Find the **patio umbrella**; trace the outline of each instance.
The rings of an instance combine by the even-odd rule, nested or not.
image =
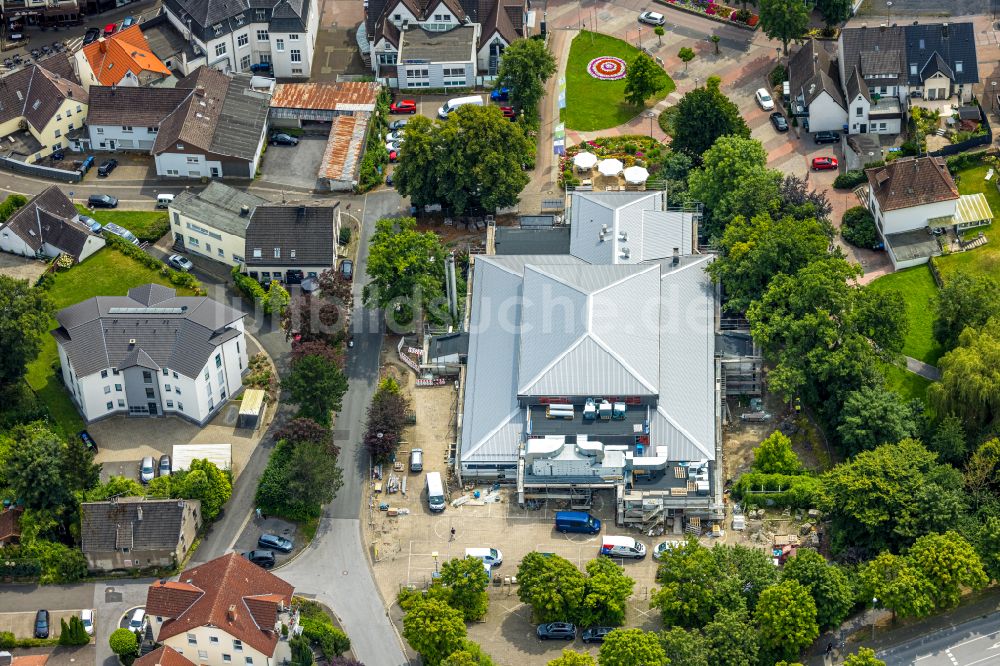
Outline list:
[[[598,160],[597,156],[589,152],[580,152],[574,158],[574,165],[577,169],[586,170],[593,168]]]
[[[622,172],[623,166],[622,162],[620,160],[612,158],[601,161],[598,165],[599,173],[604,176],[615,176]]]
[[[649,177],[649,173],[647,169],[639,166],[633,166],[624,170],[623,174],[627,183],[638,184],[644,183]]]

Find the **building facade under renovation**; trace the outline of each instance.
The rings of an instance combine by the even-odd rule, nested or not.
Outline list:
[[[716,340],[719,332],[716,290],[705,270],[713,257],[696,251],[698,211],[667,210],[662,192],[574,192],[567,218],[570,223],[569,254],[477,255],[471,275],[466,358],[461,384],[456,469],[463,481],[494,480],[516,484],[518,501],[546,498],[569,499],[574,506],[587,507],[595,491],[611,492],[616,499],[617,523],[650,526],[669,523],[672,527],[722,518],[721,418],[726,390]]]

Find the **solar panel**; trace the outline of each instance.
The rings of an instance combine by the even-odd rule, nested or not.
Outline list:
[[[174,314],[178,315],[186,313],[186,307],[167,308],[168,307],[113,307],[109,309],[109,314]]]

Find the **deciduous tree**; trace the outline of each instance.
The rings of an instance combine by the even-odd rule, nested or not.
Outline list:
[[[870,450],[881,444],[898,442],[907,437],[918,436],[919,424],[917,420],[918,414],[914,414],[914,406],[903,401],[897,393],[876,386],[865,386],[846,394],[840,414],[840,421],[837,427],[837,433],[845,455],[852,456],[864,450]]]
[[[941,460],[957,465],[964,461],[968,454],[968,441],[963,423],[958,417],[950,415],[942,418],[934,427],[933,432],[928,443],[928,448],[938,454]]]
[[[711,550],[690,539],[681,546],[665,552],[661,558],[656,580],[662,586],[652,592],[650,606],[659,609],[665,626],[699,627],[711,620],[718,608],[724,605],[722,600],[730,600],[739,595],[730,581],[723,576],[718,563]]]
[[[311,419],[323,425],[329,425],[332,411],[340,411],[342,399],[348,388],[347,379],[341,369],[323,357],[310,355],[302,358],[292,364],[291,372],[282,383],[289,392],[293,403],[298,404],[298,416]]]
[[[417,306],[430,311],[436,302],[443,302],[445,278],[445,262],[446,254],[438,236],[432,232],[419,232],[416,227],[416,220],[412,218],[389,218],[376,221],[375,231],[370,240],[367,270],[370,281],[363,289],[363,300],[366,307],[388,309],[397,307],[409,311],[412,317],[412,307]],[[410,127],[408,123],[406,132],[409,138]]]
[[[833,232],[828,221],[833,208],[824,190],[811,189],[807,181],[796,175],[788,174],[782,179],[779,190],[781,202],[779,217],[790,216],[799,220],[806,220],[815,219],[820,221],[828,238],[832,238]]]
[[[981,560],[985,572],[991,581],[1000,580],[1000,517],[990,515],[982,524],[977,535],[976,548]]]
[[[694,59],[696,55],[694,51],[689,47],[683,47],[678,51],[678,56],[685,65],[685,71],[687,71],[687,67],[690,61]]]
[[[958,345],[960,333],[968,327],[980,328],[992,317],[1000,315],[1000,305],[996,298],[1000,286],[991,276],[984,274],[973,274],[963,271],[958,271],[950,276],[936,295],[937,315],[934,321],[934,336],[945,350],[950,350]]]
[[[27,281],[14,279],[6,275],[0,275],[0,393],[17,383],[25,374],[27,364],[35,359],[41,347],[41,336],[49,330],[53,304],[47,293],[39,287],[30,287]]]
[[[934,611],[933,586],[919,569],[905,557],[883,552],[860,568],[859,573],[859,583],[864,600],[877,598],[881,606],[892,611],[894,617],[923,617]]]
[[[776,430],[753,450],[753,468],[761,472],[771,474],[796,474],[801,471],[802,465],[792,448],[791,440],[782,431]]]
[[[486,590],[489,579],[484,567],[482,559],[474,557],[457,558],[446,561],[443,565],[441,571],[441,582],[450,592],[448,600],[449,605],[461,611],[466,622],[478,620],[485,616],[489,605],[489,598]]]
[[[411,647],[418,653],[429,666],[438,666],[443,660],[463,647],[463,642],[466,636],[466,628],[461,612],[451,607],[440,599],[422,598],[414,601],[403,618],[403,635]]]
[[[794,659],[802,650],[813,642],[819,635],[815,602],[807,589],[795,580],[785,580],[762,591],[754,616],[758,627],[761,646],[765,654],[773,655],[777,659]]]
[[[832,27],[848,18],[851,14],[851,0],[817,0],[816,7],[822,16],[827,26]]]
[[[322,505],[332,501],[343,484],[342,471],[337,462],[337,458],[331,455],[329,449],[325,446],[309,442],[298,442],[294,448],[288,460],[286,471],[287,492],[289,497],[305,504]]]
[[[8,455],[6,477],[14,496],[30,509],[60,510],[72,501],[74,489],[66,475],[63,463],[65,444],[40,421],[14,429],[14,445]]]
[[[640,52],[628,66],[626,70],[626,82],[624,94],[626,103],[636,106],[641,106],[663,86],[665,82],[664,72],[647,54]]]
[[[752,612],[756,606],[760,593],[765,589],[778,581],[778,574],[771,559],[766,552],[761,549],[739,545],[725,545],[717,544],[710,550],[725,581],[721,586],[724,592],[719,598],[724,598],[736,591],[742,598],[747,609]],[[732,602],[724,602],[725,606],[732,607]]]
[[[938,533],[925,535],[916,540],[907,555],[914,565],[930,583],[935,604],[938,609],[945,610],[953,608],[958,605],[963,587],[974,590],[984,587],[989,582],[981,561],[972,545],[956,532],[950,530],[942,534]]]
[[[739,605],[733,608],[721,609],[704,628],[704,633],[709,649],[709,663],[713,666],[755,666],[758,662],[759,647],[758,634],[745,608]]]
[[[984,427],[994,423],[1000,413],[1000,318],[992,318],[979,329],[967,328],[960,334],[958,346],[940,358],[938,363],[941,373],[940,381],[932,383],[928,389],[927,396],[933,407],[941,414],[951,414],[959,417],[972,428]]]
[[[232,494],[232,486],[231,479],[228,473],[220,469],[213,463],[206,459],[196,459],[191,462],[186,474],[178,476],[171,485],[171,493],[173,497],[179,498],[200,500],[203,517],[207,521],[212,521],[217,517]]]
[[[537,552],[531,552],[523,558],[518,568],[518,597],[524,603],[532,607],[534,621],[541,623],[564,620],[575,617],[585,594],[586,581],[583,573],[569,561],[556,555],[543,555]]]
[[[109,645],[113,652],[125,663],[130,664],[138,654],[138,641],[135,633],[126,628],[120,628],[113,631],[109,639]]]
[[[85,494],[86,501],[105,501],[113,497],[119,497],[142,496],[145,494],[142,485],[134,479],[118,476],[111,476],[108,481],[93,488]]]
[[[733,135],[745,138],[750,138],[750,131],[737,106],[716,88],[707,85],[690,91],[684,95],[678,103],[674,121],[671,148],[687,154],[699,163],[703,154],[722,136]]]
[[[646,632],[640,629],[617,629],[608,634],[601,646],[599,654],[599,659],[601,666],[666,666],[669,662],[656,634],[652,632]]]
[[[543,40],[527,39],[517,39],[505,48],[498,72],[498,87],[507,87],[510,91],[510,96],[520,109],[535,109],[544,94],[544,83],[556,72],[556,61]]]
[[[827,563],[824,557],[814,550],[800,550],[795,557],[789,559],[782,570],[782,580],[795,580],[808,590],[815,603],[817,612],[817,622],[821,629],[838,627],[847,616],[854,604],[855,592],[848,577],[840,567]]]
[[[776,39],[782,42],[785,56],[788,56],[788,44],[791,40],[800,38],[806,33],[809,23],[809,9],[804,3],[792,2],[785,0],[760,0],[759,13],[761,26],[765,34],[771,39]]]
[[[471,640],[463,639],[461,649],[453,653],[441,662],[441,666],[495,666],[495,663],[489,655],[485,653],[479,645]]]
[[[583,600],[576,619],[583,626],[618,626],[624,623],[627,606],[627,600],[631,597],[635,581],[624,573],[621,567],[608,558],[601,557],[590,561],[586,566],[587,576]]]
[[[710,666],[709,646],[704,636],[696,629],[686,629],[679,627],[673,627],[668,630],[661,631],[659,637],[662,646],[671,666]]]
[[[549,661],[547,666],[596,666],[592,656],[585,653],[580,653],[570,649],[564,649],[560,657]]]
[[[886,666],[884,661],[877,659],[873,649],[865,647],[860,647],[857,653],[849,655],[843,662],[844,666]]]

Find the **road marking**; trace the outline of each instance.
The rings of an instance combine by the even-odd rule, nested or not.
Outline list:
[[[984,634],[984,635],[959,643],[952,645],[947,649],[953,649],[987,638],[992,638],[996,637],[992,634]],[[1000,647],[1000,643],[993,645],[990,649]]]
[[[248,513],[246,517],[240,526],[235,536],[226,549],[226,553],[227,552],[234,550],[234,547],[239,538],[255,513],[255,512],[252,508]]]
[[[988,657],[964,664],[963,666],[973,666],[992,659],[997,659],[999,655],[993,655]],[[1000,663],[1000,662],[993,662],[996,663]]]
[[[951,653],[951,649],[950,648],[945,651],[946,656],[951,660],[952,664],[954,664],[957,666],[958,662],[954,655]]]

